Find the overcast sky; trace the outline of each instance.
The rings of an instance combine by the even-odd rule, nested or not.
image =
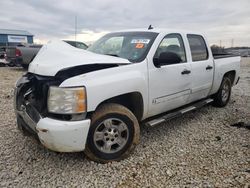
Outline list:
[[[166,1],[160,0],[90,0],[62,0],[58,1],[52,0],[0,0],[0,28],[7,29],[17,29],[26,30],[35,35],[36,42],[45,42],[54,38],[63,39],[74,39],[75,27],[75,16],[77,16],[77,39],[81,41],[93,41],[105,33],[111,31],[133,28],[147,28],[150,23],[155,27],[176,28],[205,32],[211,44],[215,43],[219,44],[221,40],[223,46],[231,46],[232,38],[234,41],[234,46],[250,46],[250,0],[211,0],[207,1],[197,0],[170,0]]]

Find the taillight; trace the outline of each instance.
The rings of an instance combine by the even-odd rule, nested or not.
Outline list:
[[[16,57],[20,57],[22,55],[20,50],[18,49],[16,49],[15,52]]]

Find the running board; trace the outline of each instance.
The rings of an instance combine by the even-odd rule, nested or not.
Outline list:
[[[214,99],[210,99],[211,98],[195,103],[194,103],[191,105],[187,107],[181,109],[164,115],[155,119],[148,121],[145,123],[147,126],[151,126],[152,127],[164,122],[165,122],[176,117],[181,116],[181,115],[191,111],[202,107],[214,101],[212,100]]]

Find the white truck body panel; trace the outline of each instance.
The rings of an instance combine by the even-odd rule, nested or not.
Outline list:
[[[186,63],[182,63],[178,64],[162,66],[160,69],[153,68],[149,70],[149,86],[150,90],[149,91],[149,117],[181,106],[186,104],[191,91],[191,79],[190,75],[181,75],[181,72],[185,69],[190,69],[190,65]],[[166,88],[166,84],[168,85]]]
[[[186,41],[186,44],[189,56],[189,62],[191,66],[191,72],[192,70],[191,77],[191,92],[189,98],[188,103],[199,100],[200,99],[205,98],[209,95],[213,82],[213,70],[217,67],[215,67],[213,59],[213,55],[211,51],[211,48],[207,45],[208,43],[205,36],[203,35],[202,35],[206,43],[207,47],[208,54],[208,58],[207,60],[199,61],[192,61],[191,50],[189,44],[188,46],[188,41]],[[206,70],[207,65],[208,66],[214,67],[212,69]],[[187,34],[191,34],[193,33],[189,33]]]
[[[87,111],[95,111],[98,105],[102,102],[113,97],[128,93],[138,92],[142,95],[143,99],[146,99],[148,98],[148,94],[147,89],[148,85],[147,80],[147,62],[138,63],[122,66],[106,69],[81,75],[68,79],[61,83],[60,87],[69,87],[80,86],[84,83],[87,92],[87,96],[89,96],[87,103]],[[144,118],[149,117],[147,116],[148,106],[148,100],[147,100],[143,100],[144,106]],[[95,79],[99,77],[101,79]]]
[[[149,79],[148,77],[149,83],[148,88],[149,94],[149,108],[148,117],[153,116],[166,111],[179,107],[186,104],[189,95],[191,91],[191,87],[190,85],[191,81],[190,79],[190,75],[182,76],[181,73],[184,69],[190,69],[190,64],[184,63],[169,65],[162,66],[161,68],[156,68],[153,62],[153,58],[157,49],[163,38],[167,35],[171,33],[177,33],[170,31],[166,31],[160,33],[156,39],[149,52],[147,57],[148,63],[148,73]],[[179,33],[183,36],[185,34]],[[168,87],[165,87],[167,83]]]
[[[234,83],[231,84],[234,85],[235,85],[238,80],[240,72],[240,60],[241,60],[240,56],[234,56],[236,57],[222,58],[218,59],[214,59],[215,68],[214,71],[214,78],[213,85],[210,92],[210,95],[216,93],[218,90],[220,86],[222,79],[225,74],[226,73],[230,71],[235,71],[235,78]]]

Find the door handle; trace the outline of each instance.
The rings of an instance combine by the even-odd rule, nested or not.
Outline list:
[[[206,67],[206,70],[210,70],[214,68],[213,67],[209,65]]]
[[[192,72],[190,70],[185,69],[181,72],[182,76],[184,74],[190,74]]]

